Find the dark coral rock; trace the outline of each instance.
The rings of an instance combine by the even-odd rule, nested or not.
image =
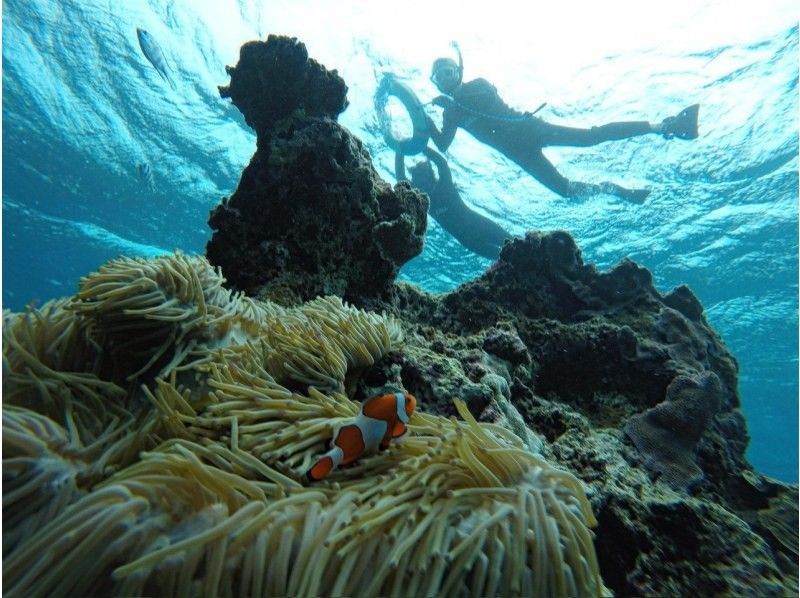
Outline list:
[[[671,500],[666,497],[650,497],[644,500],[636,500],[623,494],[611,496],[598,514],[599,525],[596,542],[601,569],[606,583],[618,597],[635,596],[760,596],[779,598],[787,595],[788,588],[767,544],[734,514],[714,504],[691,499]]]
[[[473,346],[478,340],[473,338],[459,339],[448,338],[440,333],[434,332],[428,343],[418,336],[413,343],[408,343],[400,360],[403,386],[417,398],[426,411],[448,416],[457,414],[452,401],[455,396],[463,399],[475,417],[480,417],[495,395],[494,390],[480,380],[488,373],[485,369],[480,376],[469,376],[475,365],[475,350]]]
[[[625,426],[625,432],[630,436],[638,450],[645,456],[645,466],[662,476],[663,480],[674,488],[686,488],[702,479],[703,473],[694,460],[695,446],[719,408],[722,394],[719,379],[712,371],[695,376],[679,376],[672,381],[667,390],[665,401],[645,412],[631,417]]]
[[[714,491],[725,495],[728,478],[746,464],[744,452],[748,438],[739,409],[736,361],[704,319],[689,288],[679,288],[668,295],[670,304],[654,287],[650,272],[627,259],[607,272],[598,272],[594,266],[584,264],[580,252],[570,235],[562,230],[549,233],[531,231],[523,238],[506,243],[497,262],[480,277],[441,297],[438,306],[422,300],[404,304],[404,314],[457,334],[476,334],[484,330],[487,353],[496,350],[508,354],[494,338],[494,329],[513,328],[525,346],[532,364],[528,372],[514,371],[525,385],[547,400],[567,403],[598,427],[616,427],[620,431],[630,416],[663,403],[669,386],[678,377],[711,371],[722,385],[718,417],[707,425],[708,432],[691,446],[697,449],[697,459]]]
[[[795,591],[798,584],[798,526],[800,522],[798,516],[798,490],[796,486],[781,485],[780,491],[776,492],[770,499],[767,507],[757,512],[754,527],[767,541],[779,557],[777,563],[787,575],[792,577]]]
[[[680,285],[664,296],[663,300],[666,305],[678,311],[691,320],[700,321],[704,311],[702,305],[698,299],[686,285]]]
[[[213,211],[208,222],[215,231],[207,246],[207,257],[212,264],[219,265],[232,288],[285,303],[309,299],[326,294],[336,294],[352,302],[387,295],[401,265],[422,251],[428,199],[403,183],[393,189],[378,176],[362,143],[337,123],[328,119],[298,118],[280,129],[261,144],[243,174],[236,192]]]
[[[499,259],[483,276],[446,295],[443,300],[443,305],[462,326],[473,330],[484,326],[489,321],[496,320],[505,310],[531,317],[544,317],[558,319],[566,319],[576,312],[587,307],[570,288],[594,272],[594,268],[584,266],[578,249],[570,235],[562,231],[546,234],[531,231],[522,239],[518,239],[504,245]]]
[[[346,106],[346,86],[339,76],[309,58],[304,45],[293,38],[270,36],[266,42],[253,42],[243,45],[238,66],[229,70],[231,85],[220,89],[222,96],[231,98],[258,135],[257,152],[243,172],[237,191],[213,211],[208,222],[214,233],[207,246],[207,258],[220,267],[232,288],[287,304],[313,298],[318,295],[335,294],[355,303],[389,295],[400,266],[421,252],[426,225],[427,198],[403,183],[393,188],[379,177],[363,144],[333,120]]]
[[[653,337],[666,349],[672,364],[676,370],[687,369],[691,371],[713,370],[717,373],[722,384],[723,402],[726,406],[733,408],[740,407],[736,385],[736,376],[738,372],[738,363],[724,347],[718,336],[705,321],[691,320],[680,311],[664,306],[658,313],[653,326]]]
[[[475,309],[477,300],[489,299],[500,308],[505,308],[528,317],[557,319],[562,321],[587,320],[595,314],[610,313],[656,305],[660,296],[652,285],[652,277],[648,271],[627,260],[607,273],[598,273],[593,265],[584,265],[580,252],[571,236],[562,230],[549,233],[529,231],[524,238],[506,243],[497,262],[483,276],[448,295],[444,303],[458,309],[462,324],[479,326],[481,313],[473,315],[463,311],[466,304]]]
[[[225,67],[231,78],[229,86],[220,86],[219,90],[222,97],[229,98],[244,116],[245,120],[256,132],[260,141],[277,123],[298,111],[309,117],[329,117],[335,119],[348,105],[346,97],[347,87],[336,71],[329,71],[323,66],[309,57],[305,45],[294,38],[270,35],[266,42],[258,41],[248,42],[241,47],[239,61],[235,67]]]
[[[530,355],[524,343],[515,330],[493,328],[486,332],[483,343],[483,348],[486,352],[497,356],[513,365],[528,365],[531,361]]]
[[[532,323],[524,328],[527,343],[538,366],[535,381],[535,390],[543,395],[556,394],[563,400],[579,405],[588,404],[595,393],[621,393],[631,398],[633,403],[652,404],[663,400],[665,389],[676,373],[667,364],[667,354],[658,347],[640,350],[641,341],[629,326],[616,324],[603,318],[596,318],[589,322],[566,324],[549,321]]]
[[[624,442],[620,432],[568,426],[566,431],[550,444],[548,457],[577,474],[588,486],[588,493],[599,523],[595,530],[595,543],[603,579],[616,596],[783,596],[796,595],[797,568],[785,570],[783,566],[787,561],[757,525],[749,522],[771,516],[769,496],[787,496],[789,491],[785,485],[754,481],[747,491],[752,511],[743,514],[714,497],[692,497],[651,482],[641,469],[630,466],[630,452],[635,450]],[[779,522],[773,529],[788,530],[792,520],[792,509],[778,510]],[[793,535],[780,531],[789,544]]]
[[[533,320],[554,320],[565,323],[585,322],[598,318],[612,318],[619,324],[629,323],[637,333],[647,324],[641,315],[656,311],[663,305],[660,295],[652,285],[652,277],[648,271],[625,259],[608,273],[599,273],[593,265],[584,265],[580,252],[571,236],[562,230],[548,233],[529,231],[525,237],[506,243],[497,262],[479,278],[443,296],[440,323],[471,331],[491,325],[505,318],[512,321],[522,318]],[[525,343],[531,345],[519,329]]]
[[[590,424],[587,418],[577,413],[571,408],[563,403],[546,400],[536,395],[517,378],[510,387],[510,393],[512,401],[528,427],[545,438],[549,442],[553,443],[569,430],[576,430],[581,434],[587,434],[590,429]]]

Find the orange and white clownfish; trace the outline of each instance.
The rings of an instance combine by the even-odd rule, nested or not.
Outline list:
[[[378,448],[384,449],[388,447],[391,439],[400,437],[407,432],[407,424],[416,407],[416,398],[408,393],[397,392],[372,397],[363,402],[360,412],[352,421],[341,426],[335,433],[330,450],[317,460],[306,475],[309,481],[318,481],[323,479],[334,469],[340,465],[346,465],[358,459],[367,451],[373,451]]]

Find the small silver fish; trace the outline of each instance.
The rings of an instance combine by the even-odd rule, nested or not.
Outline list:
[[[137,27],[136,31],[141,50],[144,55],[162,77],[174,90],[176,87],[171,77],[171,70],[161,49],[151,34],[145,30]]]
[[[149,164],[144,162],[137,165],[137,171],[141,180],[147,187],[151,192],[155,190],[155,184],[152,170]]]

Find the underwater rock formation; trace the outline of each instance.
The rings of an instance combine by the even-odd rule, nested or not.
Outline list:
[[[653,286],[650,272],[626,260],[605,274],[584,263],[574,241],[565,231],[549,233],[532,232],[505,245],[497,262],[482,276],[432,302],[411,296],[398,300],[398,312],[412,315],[415,320],[456,335],[480,335],[485,354],[496,344],[496,328],[510,322],[527,351],[494,349],[496,357],[505,358],[519,382],[544,399],[551,395],[586,414],[595,425],[623,426],[629,417],[664,402],[668,388],[679,376],[690,377],[709,372],[717,379],[719,396],[708,405],[709,436],[718,439],[724,422],[724,448],[715,463],[705,463],[713,484],[723,493],[727,475],[745,466],[744,453],[746,437],[736,386],[737,364],[700,313],[693,321],[666,304],[672,295],[662,296]]]
[[[362,142],[334,120],[346,106],[346,87],[335,71],[331,72],[309,58],[304,45],[291,38],[271,35],[266,42],[251,42],[242,47],[238,65],[229,69],[231,85],[219,89],[223,97],[229,97],[257,132],[257,151],[244,171],[235,193],[214,209],[208,222],[214,232],[207,246],[207,256],[212,264],[220,266],[231,287],[255,295],[260,289],[269,291],[269,298],[289,304],[331,293],[344,298],[386,296],[401,265],[422,251],[427,215],[428,199],[404,183],[393,188],[379,177]]]
[[[307,117],[326,117],[334,119],[347,108],[348,102],[346,98],[347,86],[335,70],[331,71],[309,57],[305,46],[294,38],[270,35],[266,42],[254,41],[246,43],[241,47],[239,62],[235,67],[226,67],[226,71],[231,78],[230,85],[218,87],[222,98],[230,98],[242,113],[248,125],[255,129],[259,141],[269,137],[273,129],[287,119],[299,113]]]
[[[797,587],[797,574],[791,529],[797,519],[796,504],[787,509],[798,488],[756,475],[744,457],[748,438],[737,392],[737,363],[705,319],[700,303],[686,286],[663,295],[653,287],[651,273],[626,259],[606,273],[585,264],[572,238],[563,230],[550,233],[531,232],[506,244],[497,262],[482,276],[443,296],[430,296],[409,285],[399,285],[393,312],[408,324],[407,336],[414,349],[406,347],[402,375],[406,388],[431,405],[445,405],[448,396],[466,393],[483,399],[468,402],[481,420],[504,421],[490,399],[497,375],[507,380],[511,402],[535,436],[546,439],[541,453],[575,473],[588,484],[599,522],[596,542],[604,581],[618,595],[743,594],[748,587],[756,595],[781,596]],[[771,516],[782,511],[780,525]]]

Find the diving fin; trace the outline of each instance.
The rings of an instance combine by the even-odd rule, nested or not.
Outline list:
[[[661,125],[661,133],[665,139],[671,139],[676,137],[681,139],[688,140],[696,139],[698,136],[698,120],[699,104],[694,104],[681,111],[678,115],[665,118]]]

